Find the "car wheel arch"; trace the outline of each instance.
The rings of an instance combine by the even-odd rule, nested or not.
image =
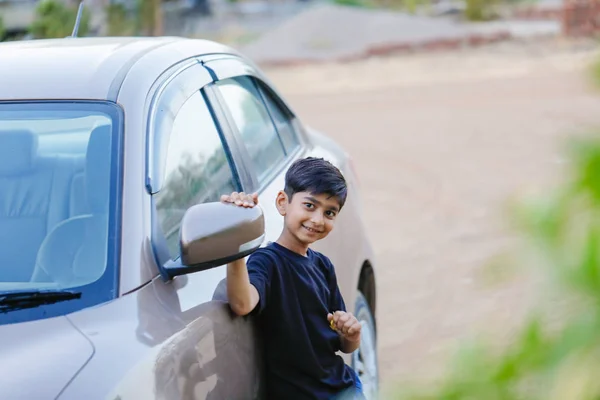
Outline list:
[[[375,273],[372,265],[369,260],[365,260],[362,264],[358,282],[358,289],[363,295],[366,299],[370,309],[374,317],[374,324],[375,334],[377,331],[377,319],[375,318],[376,312],[377,295],[376,288]]]

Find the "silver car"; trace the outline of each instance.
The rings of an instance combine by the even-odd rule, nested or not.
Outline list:
[[[334,141],[304,125],[255,65],[232,49],[214,42],[179,38],[71,38],[0,44],[0,399],[121,399],[254,399],[263,397],[264,381],[260,333],[251,317],[234,317],[227,304],[224,263],[243,256],[276,239],[284,224],[273,203],[277,192],[283,187],[285,171],[293,160],[310,155],[327,158],[343,171],[349,183],[349,198],[332,234],[315,248],[332,258],[348,310],[353,311],[364,326],[360,350],[343,358],[358,371],[368,397],[374,399],[378,384],[375,311],[376,285],[373,255],[362,219],[356,177],[349,157]],[[243,209],[218,203],[219,195],[233,191],[259,192],[261,208]]]

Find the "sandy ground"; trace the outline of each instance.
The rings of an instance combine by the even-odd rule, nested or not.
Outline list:
[[[554,42],[542,44],[507,44],[455,54],[430,54],[371,60],[349,64],[266,70],[268,74],[304,121],[336,138],[354,158],[359,173],[369,234],[376,250],[378,274],[380,339],[379,344],[382,383],[387,389],[404,379],[425,379],[439,373],[442,359],[453,349],[459,339],[480,331],[507,339],[533,301],[537,280],[524,275],[507,284],[491,288],[479,283],[481,266],[513,245],[514,237],[507,225],[506,202],[512,197],[527,190],[548,188],[565,168],[561,148],[564,138],[600,124],[600,93],[594,93],[584,78],[585,67],[595,54],[586,46]]]

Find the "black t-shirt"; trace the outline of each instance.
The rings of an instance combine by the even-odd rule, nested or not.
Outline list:
[[[338,287],[334,267],[327,257],[309,249],[306,257],[292,251],[276,243],[271,243],[266,247],[258,250],[250,256],[247,264],[251,284],[257,288],[260,299],[253,313],[259,315],[259,322],[265,346],[267,374],[267,392],[269,399],[329,399],[344,389],[355,385],[355,374],[336,352],[340,350],[341,342],[338,333],[331,329],[327,317],[328,313],[340,310],[346,311],[345,305]]]

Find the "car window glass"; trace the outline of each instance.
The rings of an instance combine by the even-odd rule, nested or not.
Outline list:
[[[287,154],[291,153],[299,146],[299,142],[293,123],[293,117],[289,111],[276,100],[276,95],[261,84],[261,92],[265,101],[265,102],[274,122]]]
[[[222,194],[238,190],[228,159],[212,116],[201,93],[197,92],[186,101],[177,114],[173,124],[168,146],[165,174],[165,183],[159,192],[155,195],[157,212],[160,224],[166,239],[171,256],[176,259],[179,255],[179,228],[184,214],[189,207],[195,204],[217,201]]]
[[[253,81],[248,77],[240,77],[219,82],[217,85],[225,101],[252,161],[258,177],[259,182],[264,181],[272,168],[285,158],[284,148],[258,90]]]
[[[35,104],[17,104],[0,107],[0,239],[0,283],[18,284],[21,289],[73,288],[89,285],[101,279],[107,268],[107,259],[113,244],[109,235],[109,218],[114,209],[110,191],[112,160],[112,141],[117,130],[114,120],[95,106],[75,103],[69,105]],[[94,260],[85,260],[92,255]]]

